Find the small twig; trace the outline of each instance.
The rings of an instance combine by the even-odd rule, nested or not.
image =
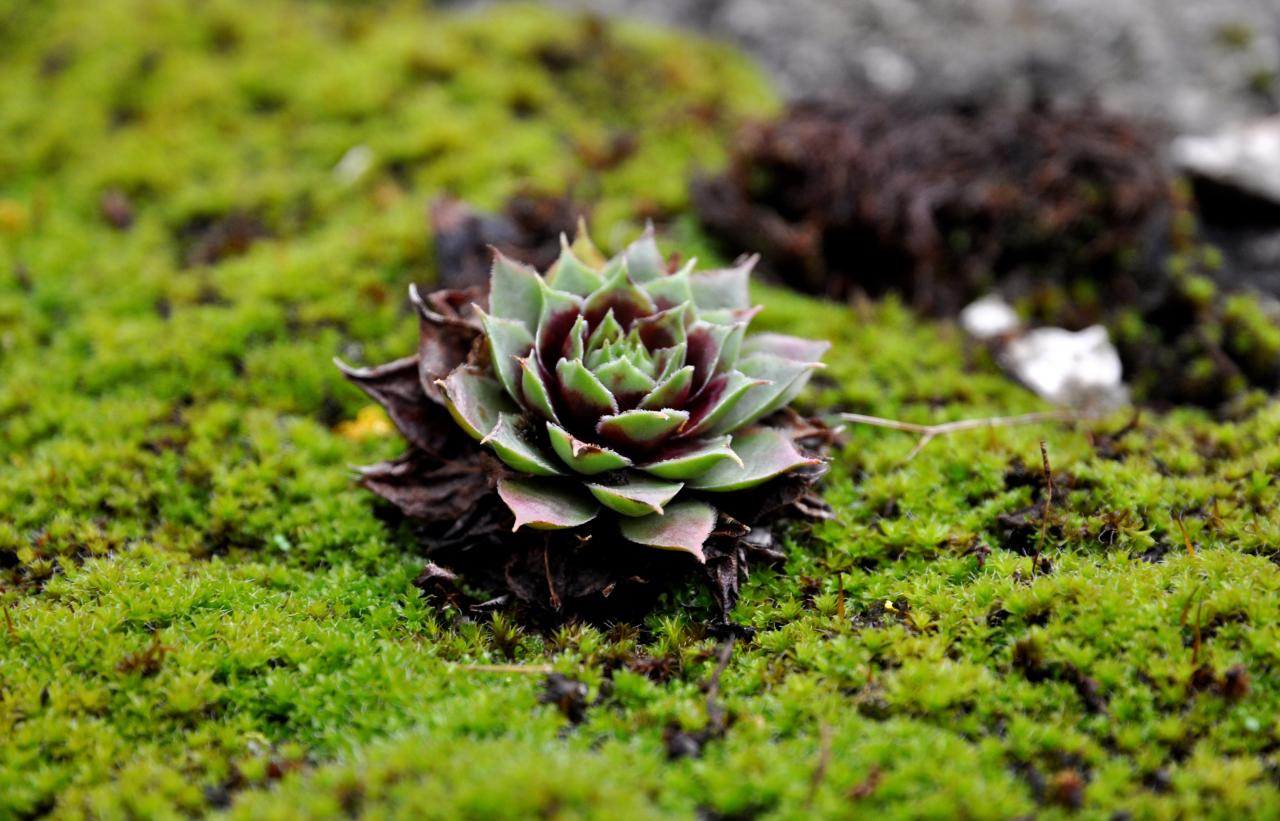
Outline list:
[[[709,705],[718,695],[721,677],[730,662],[735,641],[735,637],[731,636],[722,643],[719,650],[717,666],[705,684]]]
[[[1202,642],[1201,623],[1203,600],[1198,598],[1202,584],[1201,582],[1196,585],[1182,610],[1180,617],[1180,625],[1185,626],[1188,622],[1188,616],[1190,608],[1193,602],[1197,604],[1196,620],[1193,627],[1194,635],[1192,665],[1193,669],[1198,666]]]
[[[719,737],[725,733],[727,717],[724,708],[717,703],[721,677],[730,662],[735,641],[731,635],[720,647],[718,664],[706,684],[706,707],[708,719],[708,724],[706,731],[709,737]]]
[[[818,759],[811,777],[808,791],[804,805],[806,809],[811,808],[829,767],[832,751],[832,728],[823,722],[818,730],[820,734]]]
[[[843,572],[837,572],[838,587],[837,596],[837,616],[843,622],[846,615],[846,600],[843,576]]]
[[[551,665],[519,665],[513,664],[509,665],[493,664],[457,664],[452,666],[452,669],[470,672],[495,673],[505,673],[545,675],[555,671]]]
[[[550,567],[549,554],[549,540],[544,542],[544,569],[549,592],[549,602],[552,608],[558,612],[561,608],[561,601],[555,589]]]
[[[1177,525],[1182,535],[1187,552],[1190,557],[1194,558],[1198,555],[1190,539],[1187,531],[1181,517],[1175,517],[1174,521]]]
[[[10,605],[4,602],[3,607],[7,631],[9,635],[14,641],[18,641],[19,637],[13,623],[10,611]]]
[[[936,437],[952,433],[971,430],[1018,426],[1050,421],[1073,421],[1081,417],[1075,411],[1055,411],[1031,413],[1013,416],[978,418],[928,425],[853,413],[838,414],[833,418],[841,422],[872,426],[918,434],[920,439],[904,460],[909,461],[917,455]]]
[[[1038,543],[1032,562],[1031,573],[1033,577],[1037,574],[1040,563],[1040,559],[1046,539],[1048,523],[1052,510],[1055,488],[1046,442],[1042,439],[1039,443],[1042,458],[1042,462],[1047,488],[1047,494],[1045,504],[1042,513],[1042,520]]]

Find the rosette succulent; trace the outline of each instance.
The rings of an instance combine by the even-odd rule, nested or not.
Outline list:
[[[504,463],[508,471],[497,481],[497,492],[514,517],[514,528],[572,529],[609,516],[627,541],[652,548],[684,551],[704,562],[703,546],[717,526],[717,500],[819,461],[801,452],[786,433],[757,423],[788,405],[807,382],[828,344],[775,334],[746,335],[756,309],[750,305],[747,285],[754,258],[725,269],[697,271],[693,261],[671,272],[650,232],[607,261],[581,230],[572,246],[562,237],[562,253],[545,276],[497,252],[492,269],[487,311],[478,310],[483,349],[434,383],[456,424]]]

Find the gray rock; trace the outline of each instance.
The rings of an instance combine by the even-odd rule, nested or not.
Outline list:
[[[866,91],[923,93],[948,100],[999,97],[1018,102],[1045,97],[1072,104],[1095,99],[1106,109],[1166,123],[1179,132],[1208,133],[1221,125],[1280,110],[1280,0],[551,0],[562,7],[646,18],[695,29],[739,44],[759,58],[787,95],[830,98]]]
[[[1172,142],[1171,155],[1176,165],[1190,174],[1268,201],[1280,207],[1280,117],[1272,117],[1229,129],[1210,136],[1183,136]]]

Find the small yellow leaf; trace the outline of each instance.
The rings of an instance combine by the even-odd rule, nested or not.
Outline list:
[[[16,200],[0,199],[0,233],[5,233],[17,236],[24,233],[28,222],[28,212],[24,205]]]
[[[389,435],[394,429],[392,424],[382,408],[375,405],[370,405],[361,409],[354,420],[349,420],[339,423],[335,429],[338,434],[350,440],[357,441]]]

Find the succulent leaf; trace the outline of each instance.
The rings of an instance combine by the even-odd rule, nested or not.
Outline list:
[[[752,335],[744,340],[741,351],[743,357],[759,353],[771,354],[783,358],[801,362],[817,363],[830,347],[830,342],[813,340],[775,333],[762,333]]]
[[[653,460],[639,466],[641,470],[661,478],[676,480],[689,480],[705,474],[719,464],[727,461],[742,467],[742,460],[730,446],[731,439],[728,435],[711,439],[695,440],[691,442],[683,442],[676,446],[658,452]]]
[[[491,314],[496,317],[522,322],[530,331],[536,326],[543,311],[542,292],[545,287],[541,278],[534,269],[510,259],[495,249],[495,256],[491,274],[491,283],[489,301]]]
[[[717,372],[721,361],[721,353],[726,342],[734,330],[732,325],[715,324],[699,320],[689,330],[687,341],[686,363],[694,366],[693,390],[698,393]]]
[[[611,263],[605,271],[605,284],[586,299],[582,310],[591,324],[599,323],[610,310],[614,313],[615,318],[624,329],[628,329],[636,318],[654,313],[658,309],[651,297],[634,282],[629,275],[625,261],[619,260]]]
[[[683,342],[671,347],[657,350],[652,353],[652,357],[655,364],[655,370],[656,378],[661,382],[668,378],[682,367],[686,366],[688,344]]]
[[[524,426],[522,416],[510,413],[500,413],[498,421],[491,431],[481,440],[481,444],[490,446],[502,461],[515,470],[534,475],[547,476],[563,475],[564,472],[553,461],[531,438]]]
[[[494,371],[510,397],[518,402],[521,398],[521,377],[519,360],[527,356],[532,348],[533,336],[529,329],[520,321],[482,314],[482,322],[489,346]]]
[[[656,387],[656,381],[627,358],[618,358],[601,366],[593,372],[602,384],[613,394],[621,408],[633,407],[646,395]]]
[[[602,270],[608,261],[591,240],[585,224],[585,220],[580,217],[578,223],[574,241],[571,245],[571,249],[578,258],[586,265],[598,271]]]
[[[604,283],[599,271],[584,263],[575,256],[565,237],[561,235],[561,254],[546,279],[552,288],[584,297],[599,289]]]
[[[598,350],[609,344],[622,340],[626,333],[616,319],[610,310],[595,327],[587,341],[587,349],[593,351]]]
[[[581,312],[581,300],[574,295],[552,289],[544,285],[542,295],[542,309],[535,336],[535,346],[541,364],[549,370],[559,360],[569,335]]]
[[[694,368],[690,366],[685,366],[671,374],[660,382],[641,400],[639,407],[643,409],[656,410],[666,407],[679,407],[685,405],[691,391]]]
[[[659,309],[665,309],[688,303],[694,303],[695,299],[690,283],[690,275],[696,263],[696,259],[691,259],[680,270],[673,274],[663,277],[656,278],[643,283],[641,287],[649,294]]]
[[[690,274],[689,284],[695,302],[700,310],[709,310],[723,308],[742,310],[751,306],[748,286],[750,274],[758,259],[758,255],[753,255],[729,268]]]
[[[678,305],[638,319],[632,326],[632,330],[647,349],[652,350],[671,347],[687,340],[688,318],[691,313],[692,303],[683,303]]]
[[[530,358],[519,359],[519,364],[521,371],[521,389],[524,403],[536,411],[544,418],[553,422],[559,422],[547,385],[539,365]]]
[[[643,283],[663,277],[667,272],[664,260],[656,243],[653,226],[649,224],[640,238],[633,242],[624,250],[623,255],[632,280],[637,283]]]
[[[749,391],[764,384],[762,380],[754,379],[735,370],[713,378],[690,406],[691,415],[689,424],[682,434],[687,437],[698,436],[711,431],[720,426],[722,421],[729,416],[737,405]]]
[[[598,419],[606,415],[618,413],[619,409],[616,399],[597,377],[579,360],[562,360],[556,363],[556,371],[564,404],[573,416],[580,419]]]
[[[446,401],[446,405],[454,419],[468,434],[477,440],[483,439],[497,425],[501,412],[513,413],[518,410],[497,380],[467,366],[456,369],[440,382]]]
[[[562,357],[566,359],[584,359],[587,350],[586,339],[588,332],[586,318],[579,314],[570,329],[563,346]]]
[[[739,360],[738,367],[743,375],[757,380],[756,384],[750,387],[731,409],[707,428],[716,433],[727,433],[754,422],[775,411],[786,404],[800,389],[820,363],[784,359],[770,354],[758,353]]]
[[[632,460],[612,450],[593,443],[584,442],[574,437],[559,425],[548,422],[547,428],[552,447],[563,462],[574,472],[585,475],[593,475],[609,471],[619,470],[632,466]]]
[[[713,531],[717,520],[717,512],[710,505],[697,501],[683,501],[672,504],[661,514],[653,514],[636,518],[623,518],[619,522],[622,535],[630,541],[646,546],[690,553],[702,564],[706,562],[703,546]]]
[[[690,479],[688,485],[693,488],[713,492],[727,492],[741,490],[753,487],[798,467],[815,464],[819,461],[802,455],[787,437],[775,430],[768,428],[758,428],[733,436],[732,447],[742,461],[740,465],[729,462],[722,462],[701,475]]]
[[[596,517],[600,506],[592,497],[565,483],[546,479],[528,479],[506,478],[499,481],[497,488],[499,495],[515,517],[513,531],[525,526],[535,529],[549,530],[573,528],[587,523]]]
[[[614,415],[602,416],[597,425],[597,432],[606,440],[625,450],[649,450],[668,438],[690,419],[687,411],[671,409],[651,410],[634,409]]]
[[[662,514],[664,507],[679,493],[684,483],[664,481],[639,474],[635,474],[627,477],[625,481],[616,484],[598,483],[589,483],[585,486],[601,504],[620,514],[633,517],[651,514]]]

